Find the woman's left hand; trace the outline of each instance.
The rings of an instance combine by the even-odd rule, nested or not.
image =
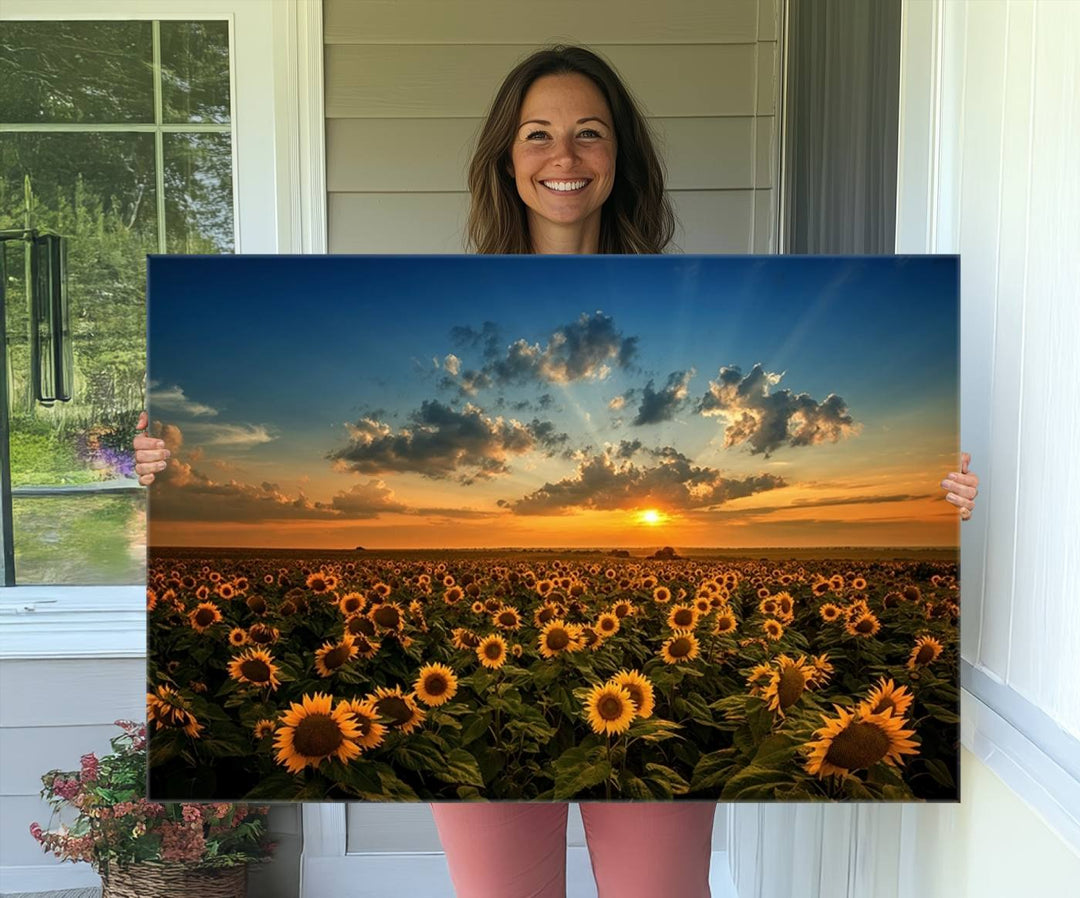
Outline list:
[[[974,505],[974,500],[978,493],[979,477],[973,473],[969,473],[970,453],[961,453],[960,472],[950,472],[941,483],[942,488],[946,490],[946,500],[957,506],[960,510],[961,520],[968,520],[971,516]]]

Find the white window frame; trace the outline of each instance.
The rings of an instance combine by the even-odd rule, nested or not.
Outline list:
[[[326,253],[326,213],[321,0],[2,0],[0,21],[219,19],[228,21],[230,35],[234,214],[238,254]],[[141,585],[103,586],[27,585],[0,588],[0,658],[145,657],[145,587]]]

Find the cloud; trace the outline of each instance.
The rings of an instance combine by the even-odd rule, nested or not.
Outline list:
[[[651,379],[642,391],[642,400],[639,406],[637,415],[631,424],[637,426],[659,423],[673,419],[676,412],[687,402],[689,395],[688,384],[696,372],[692,367],[689,371],[675,371],[669,375],[665,386],[660,391],[654,390],[654,383]]]
[[[609,409],[616,411],[620,410],[625,406],[626,398],[624,395],[619,395],[610,400],[608,405]]]
[[[724,509],[714,512],[727,518],[757,517],[778,512],[823,507],[857,505],[871,505],[924,500],[938,498],[933,494],[903,494],[882,494],[863,496],[850,496],[819,499],[797,499],[786,505],[757,506],[748,508]]]
[[[330,508],[343,513],[346,517],[364,519],[377,517],[384,512],[404,513],[407,509],[405,505],[395,500],[393,492],[384,482],[373,478],[366,483],[355,485],[347,491],[337,493],[329,504]]]
[[[455,355],[451,353],[446,355],[444,359],[444,366],[451,376],[455,376],[460,372],[460,359]]]
[[[644,505],[654,505],[669,510],[688,510],[712,507],[734,499],[785,486],[784,479],[770,474],[760,474],[731,480],[715,469],[697,466],[674,448],[668,447],[651,452],[658,463],[639,467],[627,458],[633,454],[634,444],[623,441],[615,451],[607,450],[582,461],[574,475],[554,483],[547,483],[536,491],[514,501],[501,501],[500,505],[522,515],[556,514],[572,509],[610,510],[639,508]]]
[[[861,426],[854,422],[843,399],[832,393],[819,403],[806,393],[795,394],[786,389],[771,393],[769,389],[779,383],[784,374],[767,372],[757,363],[745,377],[738,366],[720,368],[717,379],[709,382],[709,389],[697,406],[697,411],[706,416],[722,416],[727,422],[723,444],[726,449],[744,442],[749,444],[751,454],[763,453],[767,457],[778,448],[785,445],[796,447],[837,441],[860,432]]]
[[[189,417],[214,416],[218,414],[217,410],[207,405],[189,399],[180,386],[162,387],[156,382],[152,382],[150,386],[149,403],[155,410],[155,415],[162,414],[175,417]]]
[[[391,472],[413,472],[437,479],[455,477],[465,484],[508,472],[508,459],[539,449],[553,452],[569,440],[567,434],[557,432],[553,424],[535,419],[527,425],[513,419],[486,417],[479,408],[469,403],[461,412],[435,400],[426,401],[410,417],[411,424],[395,433],[389,425],[368,417],[349,425],[350,444],[327,455],[342,469],[362,474],[375,475]]]
[[[236,448],[244,448],[269,442],[275,438],[264,425],[239,425],[200,423],[196,422],[185,425],[185,429],[191,439],[205,445],[226,446]]]
[[[584,313],[575,321],[555,329],[544,344],[518,339],[501,352],[498,348],[498,330],[492,322],[485,322],[480,332],[465,326],[452,328],[451,336],[463,348],[482,350],[485,362],[480,368],[462,370],[459,375],[446,377],[439,384],[443,387],[457,387],[463,395],[473,396],[480,390],[496,385],[543,383],[566,384],[581,380],[604,380],[610,373],[613,366],[626,368],[636,355],[638,338],[624,336],[616,327],[612,318],[598,311],[592,314]]]

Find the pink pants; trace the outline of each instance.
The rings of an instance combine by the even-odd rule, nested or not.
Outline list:
[[[599,898],[711,898],[708,881],[715,802],[580,803],[581,812]],[[567,803],[493,803],[433,803],[431,807],[445,853],[457,898],[565,898]]]

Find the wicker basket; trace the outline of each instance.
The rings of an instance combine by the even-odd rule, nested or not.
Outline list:
[[[145,862],[132,865],[126,868],[113,867],[106,875],[102,874],[102,898],[245,898],[247,879],[247,866],[243,865],[207,870],[201,870],[178,864]]]

